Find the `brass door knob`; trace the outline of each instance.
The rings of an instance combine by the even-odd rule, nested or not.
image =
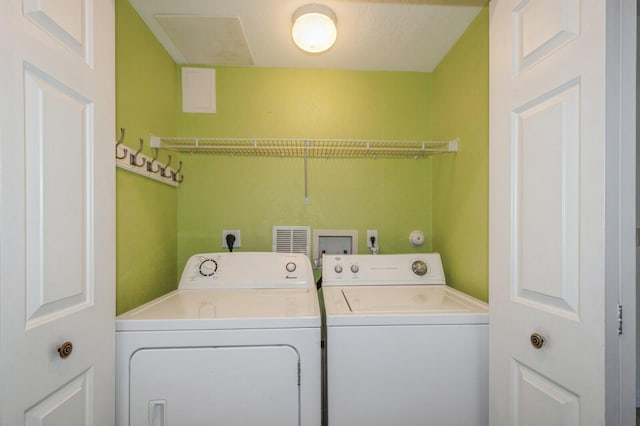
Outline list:
[[[61,359],[63,359],[68,357],[71,353],[73,349],[73,347],[72,343],[67,341],[68,342],[64,342],[61,346],[59,346],[57,350]]]
[[[533,333],[530,337],[530,341],[533,347],[537,349],[541,349],[544,344],[545,340],[544,337],[537,333]]]

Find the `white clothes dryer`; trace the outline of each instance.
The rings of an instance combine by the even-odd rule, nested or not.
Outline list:
[[[488,308],[487,304],[447,286],[439,253],[391,255],[325,255],[323,259],[323,292],[326,314],[326,327],[328,418],[328,426],[351,426],[356,425],[379,426],[397,425],[408,426],[488,426]]]
[[[116,320],[117,363],[116,368],[116,416],[118,425],[143,426],[153,425],[172,426],[227,425],[241,426],[270,425],[318,426],[321,422],[321,322],[317,293],[309,260],[303,254],[233,252],[193,255],[187,263],[177,290],[119,316]]]

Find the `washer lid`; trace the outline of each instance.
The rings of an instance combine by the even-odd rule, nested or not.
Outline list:
[[[327,325],[381,325],[404,324],[437,324],[488,323],[488,304],[478,300],[445,285],[415,285],[413,286],[366,286],[324,287],[323,292],[327,317]]]
[[[320,315],[316,289],[221,289],[183,290],[179,289],[117,317],[116,324],[116,331],[168,330],[223,329],[252,329],[310,327],[320,327]]]

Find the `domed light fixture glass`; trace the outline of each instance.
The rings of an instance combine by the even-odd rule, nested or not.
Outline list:
[[[329,8],[320,4],[308,4],[297,9],[293,15],[293,21],[292,36],[293,40],[298,47],[306,52],[315,53],[320,53],[326,51],[335,43],[337,36],[337,19],[335,13]]]

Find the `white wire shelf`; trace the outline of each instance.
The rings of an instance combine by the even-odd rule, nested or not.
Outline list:
[[[151,135],[150,145],[156,148],[179,152],[208,154],[250,156],[325,158],[424,158],[439,154],[457,151],[458,139],[447,141],[413,141],[379,140],[340,140],[318,139],[250,139],[220,138],[165,138]]]

